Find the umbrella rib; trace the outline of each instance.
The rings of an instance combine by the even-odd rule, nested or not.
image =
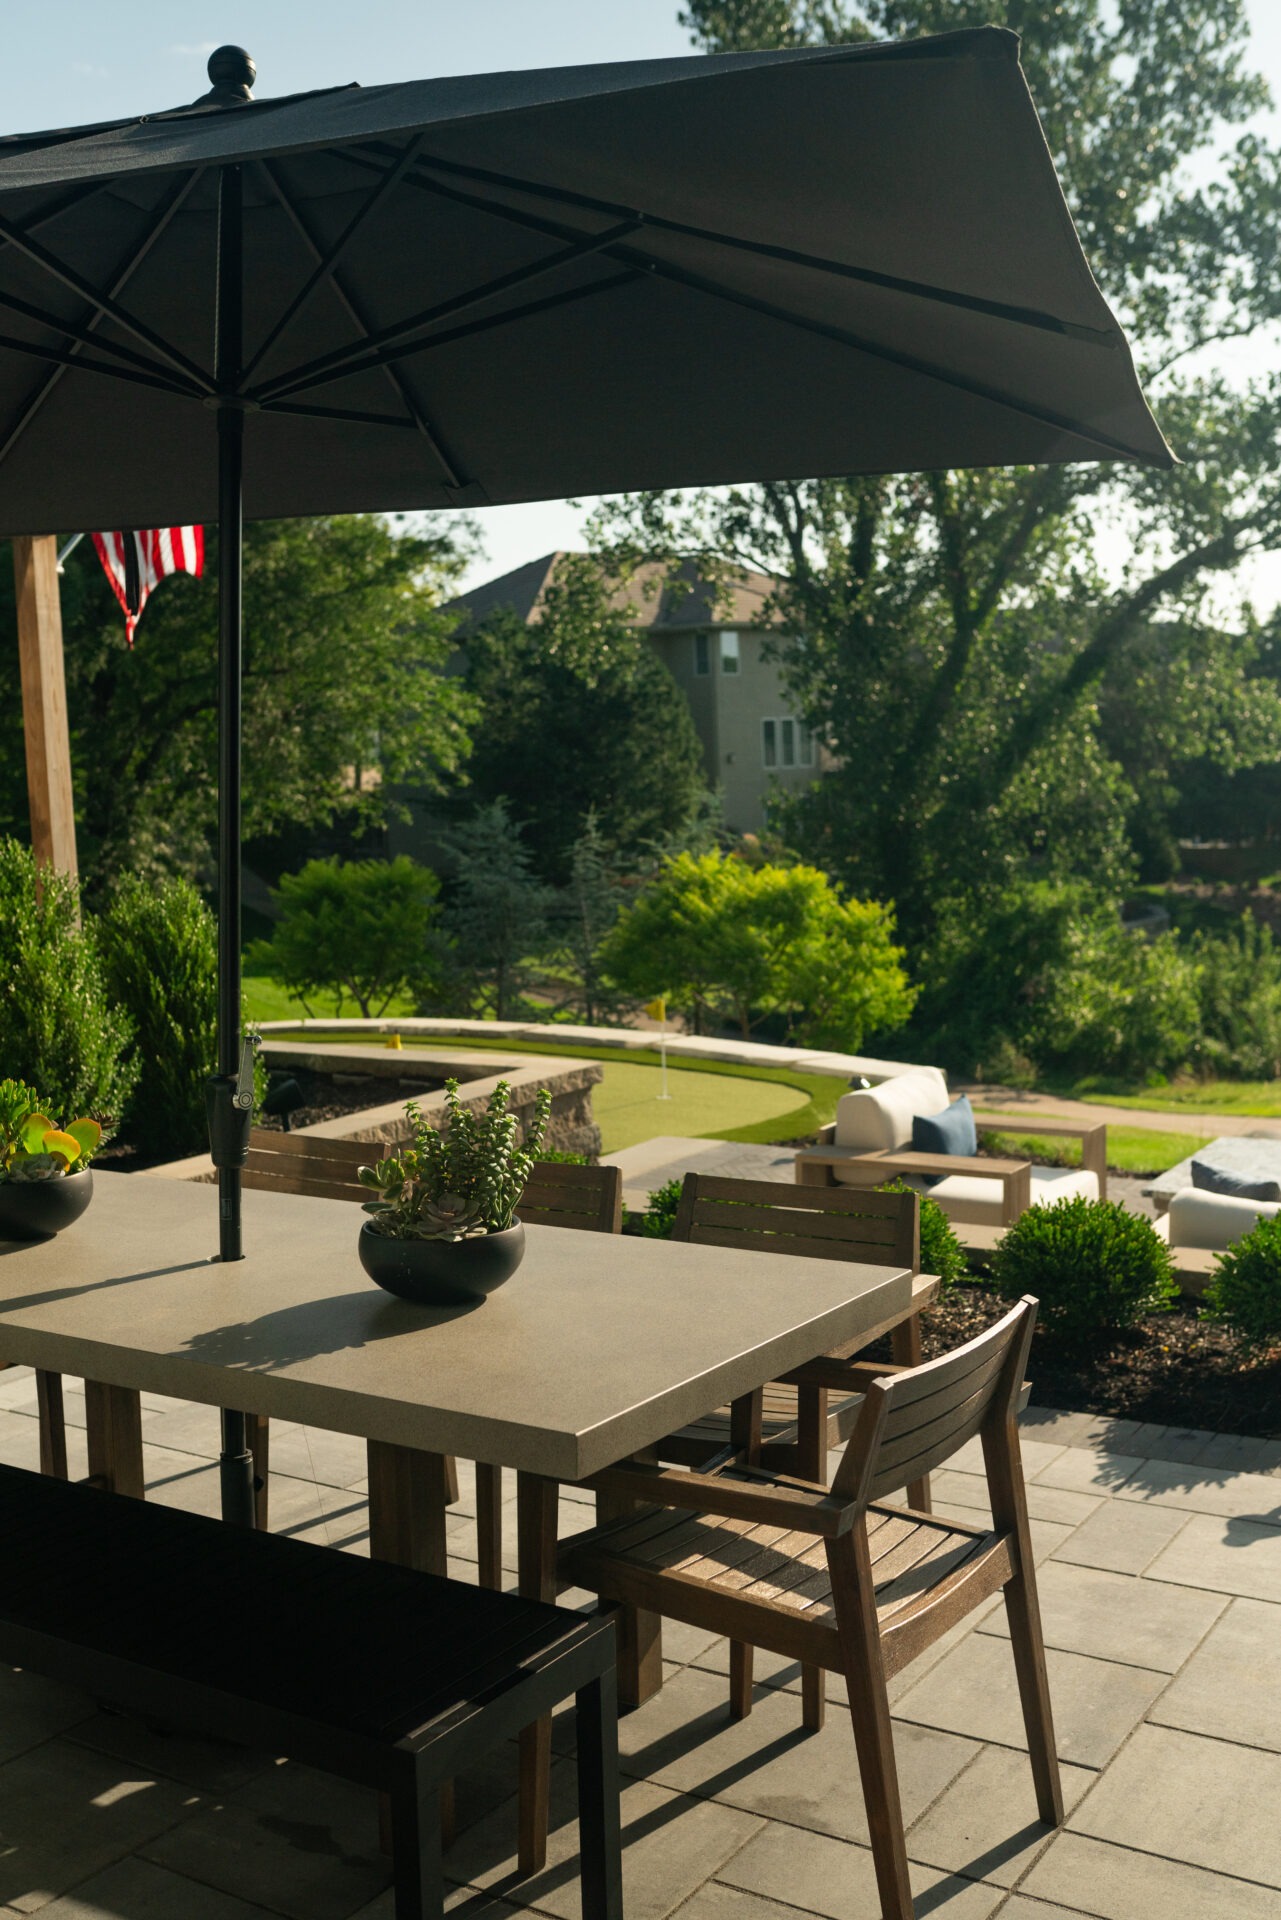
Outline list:
[[[87,359],[81,355],[76,347],[63,349],[44,345],[14,336],[0,334],[0,350],[8,350],[80,371],[103,375],[129,383],[141,385],[187,399],[192,397],[192,388],[162,376],[134,370],[114,363]]]
[[[645,213],[646,226],[656,230],[711,243],[932,302],[954,306],[1091,344],[1115,350],[1118,330],[1096,328],[1065,320],[1038,309],[997,301],[776,245],[695,226],[653,213]],[[417,163],[450,174],[603,215],[623,216],[628,210],[622,205],[527,179],[427,155]],[[431,186],[430,181],[410,179],[410,184]]]
[[[196,169],[174,187],[161,203],[159,212],[141,241],[121,264],[109,287],[112,298],[120,293],[161,236],[201,176],[203,169]],[[0,443],[0,465],[6,459],[66,372],[66,365],[57,365],[43,380]],[[86,323],[91,334],[102,317],[95,313]]]
[[[193,382],[199,392],[211,395],[216,391],[213,380],[207,373],[143,323],[130,315],[108,296],[95,288],[55,255],[31,238],[25,230],[0,215],[0,235],[49,274],[76,293],[103,316],[141,340]]]
[[[325,419],[378,426],[392,427],[408,431],[419,431],[419,422],[413,417],[286,402],[270,402],[260,410],[273,414]],[[450,484],[456,487],[463,484],[455,478],[450,480]]]
[[[584,286],[562,291],[482,319],[474,320],[430,337],[377,351],[364,363],[355,367],[345,367],[309,383],[315,385],[385,366],[389,361],[432,350],[606,292],[633,281],[648,272],[644,261],[638,264],[625,266],[622,271]],[[266,409],[277,404],[271,399],[258,403]]]
[[[456,490],[465,486],[458,463],[448,449],[439,431],[396,370],[390,366],[385,369],[387,380],[410,414],[433,459],[437,462],[449,487]],[[318,261],[321,257],[321,249],[270,163],[265,161],[260,164],[275,195],[303,241]],[[368,337],[371,330],[364,313],[335,270],[331,267],[329,277],[334,292],[356,326]]]
[[[1018,413],[1025,418],[1065,431],[1121,457],[1151,465],[1151,456],[1082,423],[1021,400],[992,385],[941,367],[929,360],[887,346],[830,323],[805,316],[658,260],[639,256],[654,275],[835,342]],[[633,249],[617,249],[614,257],[623,258]]]
[[[354,215],[327,253],[320,253],[313,272],[268,333],[243,370],[246,382],[276,342],[306,305],[324,279],[333,280],[334,271],[352,239],[399,181],[417,156],[425,134],[420,132],[403,151],[395,166],[388,170],[363,205]],[[282,200],[287,200],[273,169],[264,162],[264,170],[271,175],[273,184]],[[308,234],[308,241],[315,249],[315,243]]]
[[[433,342],[419,339],[405,340],[405,335],[418,334],[446,318],[598,252],[612,250],[624,236],[637,230],[643,221],[635,214],[600,234],[577,238],[573,243],[540,260],[510,272],[369,335],[364,342],[334,351],[264,384],[250,396],[262,401],[279,398],[303,389],[414,353]]]

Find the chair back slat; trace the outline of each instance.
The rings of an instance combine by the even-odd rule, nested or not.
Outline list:
[[[356,1177],[358,1167],[381,1158],[384,1142],[340,1140],[258,1128],[251,1131],[248,1155],[242,1178],[246,1188],[307,1194],[316,1197],[362,1201],[369,1196]]]
[[[742,1180],[690,1172],[685,1177],[673,1237],[706,1245],[858,1261],[904,1268],[914,1273],[919,1269],[919,1201],[916,1194],[785,1185],[781,1182]]]
[[[535,1162],[516,1211],[525,1224],[553,1225],[573,1229],[620,1233],[622,1224],[622,1171],[618,1167]]]
[[[898,1376],[889,1376],[873,1384],[832,1484],[834,1494],[865,1502],[879,1499],[928,1473],[955,1454],[973,1436],[1004,1421],[1017,1402],[1037,1304],[1026,1298],[992,1328],[952,1353]]]

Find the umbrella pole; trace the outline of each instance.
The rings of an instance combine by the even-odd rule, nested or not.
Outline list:
[[[253,1054],[241,1034],[241,869],[243,445],[244,414],[238,391],[243,366],[243,234],[241,169],[230,165],[221,170],[219,185],[216,344],[219,548],[218,732],[219,736],[217,1071],[208,1084],[211,1150],[218,1171],[220,1260],[237,1261],[243,1257],[241,1226],[241,1171],[246,1158],[253,1100]],[[223,1518],[252,1528],[255,1522],[254,1471],[244,1412],[223,1409],[220,1472]]]

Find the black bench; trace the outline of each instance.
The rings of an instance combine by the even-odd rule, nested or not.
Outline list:
[[[124,1709],[282,1755],[385,1792],[390,1797],[396,1920],[424,1920],[443,1913],[440,1798],[442,1788],[479,1755],[576,1694],[582,1891],[584,1920],[622,1920],[613,1623],[275,1535],[236,1529],[211,1519],[0,1466],[0,1660],[74,1684]]]

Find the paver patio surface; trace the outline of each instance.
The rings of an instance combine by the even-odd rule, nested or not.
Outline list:
[[[1032,1409],[1025,1420],[1025,1456],[1068,1817],[1058,1835],[1038,1823],[1000,1602],[975,1614],[893,1683],[896,1736],[918,1915],[937,1920],[1281,1920],[1281,1458],[1216,1437]],[[297,1767],[102,1712],[88,1696],[0,1667],[0,1916],[52,1920],[393,1920],[374,1796]],[[837,1681],[822,1733],[802,1733],[797,1666],[759,1654],[755,1711],[745,1723],[728,1720],[725,1642],[676,1625],[666,1632],[667,1684],[621,1726],[626,1891],[628,1920],[876,1920],[878,1910],[852,1737]],[[534,1881],[515,1883],[515,1754],[507,1749],[459,1784],[459,1838],[448,1856],[451,1915],[514,1920],[527,1912],[576,1920],[578,1909],[572,1725],[565,1713],[556,1721],[549,1865]],[[279,1423],[273,1429],[273,1524],[298,1536],[357,1552],[368,1551],[360,1443]],[[146,1395],[144,1417],[152,1498],[216,1512],[217,1415]],[[0,1461],[35,1464],[35,1386],[27,1372],[0,1375]],[[938,1507],[972,1519],[986,1502],[973,1448],[935,1478]],[[474,1505],[468,1468],[450,1523],[451,1571],[475,1580]],[[68,1381],[72,1472],[84,1473],[81,1396]],[[591,1506],[571,1491],[561,1501],[562,1531],[591,1523]],[[508,1499],[506,1563],[514,1570],[514,1504]]]

